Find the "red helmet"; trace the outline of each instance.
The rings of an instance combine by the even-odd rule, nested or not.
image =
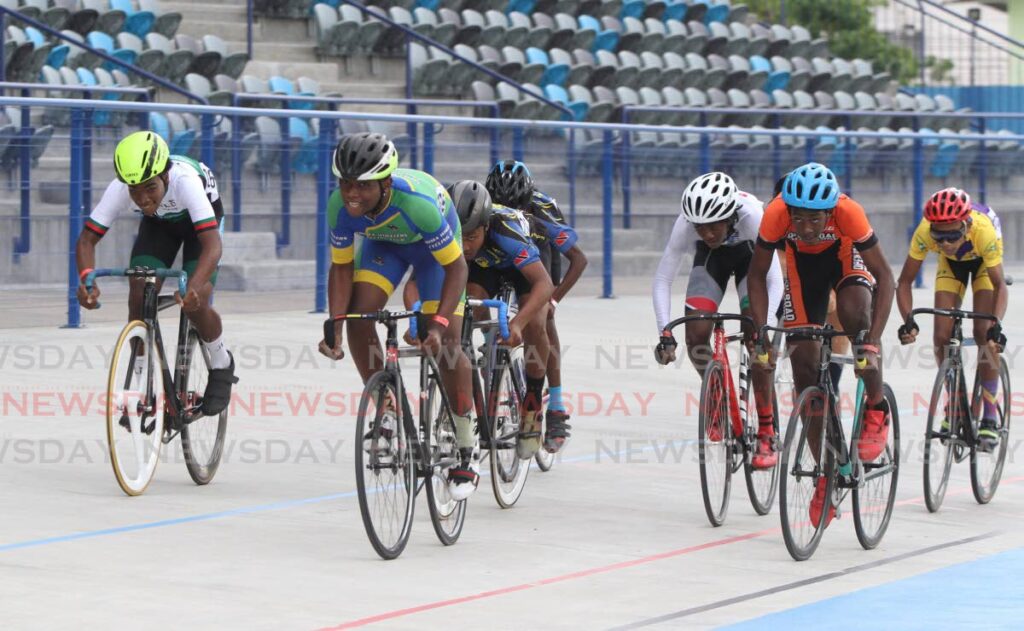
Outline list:
[[[969,216],[972,209],[970,198],[966,192],[960,189],[951,187],[939,191],[933,194],[927,202],[924,209],[924,218],[932,223],[939,223],[965,220]]]

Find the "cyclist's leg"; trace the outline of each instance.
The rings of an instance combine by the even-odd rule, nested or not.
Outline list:
[[[562,397],[561,362],[561,348],[555,318],[555,308],[548,308],[545,320],[545,331],[547,336],[549,349],[546,370],[546,376],[549,397],[548,408],[549,417],[554,412],[556,417],[564,416],[565,406]],[[560,275],[560,261],[561,255],[552,242],[546,247],[539,248],[541,252],[541,260],[553,283],[557,287],[561,280]]]
[[[549,356],[549,342],[546,328],[548,305],[544,305],[534,318],[527,323],[523,330],[524,354],[526,381],[526,394],[524,402],[524,424],[528,425],[542,414],[543,391]],[[519,270],[511,269],[506,273],[511,280],[520,304],[525,303],[531,290],[531,285]]]
[[[993,325],[991,321],[978,319],[973,322],[974,338],[979,349],[978,362],[982,390],[983,406],[980,433],[983,449],[990,450],[997,445],[999,440],[997,399],[999,387],[999,371],[1000,363],[999,352],[987,343],[988,330]],[[994,289],[985,267],[979,264],[979,268],[974,277],[972,288],[974,294],[973,311],[994,314],[996,298]]]
[[[702,242],[698,242],[687,287],[685,302],[685,315],[717,312],[729,279],[733,272],[729,254],[732,249],[727,247],[730,252],[725,254],[720,250],[711,250]],[[706,321],[692,321],[685,324],[685,340],[688,356],[699,375],[703,375],[705,369],[713,354],[713,350],[709,343],[714,324]]]
[[[834,290],[830,290],[829,295],[829,302],[826,323],[841,331],[842,325],[837,315],[836,304],[836,295]],[[844,367],[842,363],[832,363],[829,367],[830,377],[832,381],[833,387],[837,391],[840,382]],[[844,337],[833,338],[833,352],[836,354],[845,355],[849,353],[850,349],[849,339]]]
[[[143,217],[130,256],[129,267],[171,268],[184,240],[184,232],[177,225],[152,218]],[[142,316],[145,279],[132,277],[129,281],[129,320],[140,320]],[[158,291],[162,285],[162,278],[156,281]]]
[[[778,456],[773,447],[775,432],[775,421],[773,375],[769,370],[749,370],[753,390],[755,407],[758,418],[758,433],[759,439],[756,452],[751,461],[753,466],[758,469],[767,469],[775,466]],[[740,310],[743,315],[751,316],[747,286],[747,272],[749,268],[749,254],[746,260],[738,261],[735,270],[735,282],[740,304]],[[778,307],[782,298],[782,287],[769,285],[767,325],[777,326]],[[748,329],[750,325],[744,324],[744,330]],[[747,330],[748,335],[754,332]]]
[[[396,285],[404,275],[408,265],[395,251],[399,246],[384,242],[365,239],[356,252],[354,280],[349,308],[350,313],[366,313],[380,310],[385,306]],[[383,356],[375,322],[368,320],[348,320],[347,325],[350,353],[364,383],[375,373],[383,368]]]
[[[969,279],[969,272],[961,266],[952,267],[948,258],[940,254],[936,272],[934,306],[940,309],[952,309],[960,307]],[[937,366],[941,365],[952,334],[952,318],[935,316],[934,321],[933,338],[934,350]]]

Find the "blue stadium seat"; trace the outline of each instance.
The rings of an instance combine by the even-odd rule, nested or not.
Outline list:
[[[603,29],[600,23],[595,17],[588,15],[581,15],[578,19],[580,29],[587,30],[592,30],[596,33],[591,50],[603,50],[614,51],[618,43],[619,35],[615,31]]]
[[[110,5],[111,9],[122,11],[127,16],[122,30],[135,34],[142,39],[151,31],[156,20],[155,15],[149,11],[138,11],[134,9],[131,0],[110,0]]]
[[[569,108],[573,113],[574,120],[579,121],[585,120],[589,107],[587,103],[582,101],[571,101],[569,96],[566,90],[560,86],[554,85],[547,85],[544,89],[545,97],[550,100],[565,106]]]
[[[728,4],[715,4],[709,6],[704,18],[705,24],[710,24],[714,22],[725,22],[728,20],[730,12],[730,8]]]
[[[506,14],[509,14],[513,12],[519,12],[528,15],[532,13],[536,4],[536,0],[509,0],[506,10]]]
[[[136,54],[133,50],[115,48],[116,45],[113,39],[105,33],[98,31],[92,31],[86,38],[86,42],[89,46],[102,51],[128,64],[135,64]],[[111,62],[103,62],[102,67],[108,71],[118,67],[118,65]]]
[[[560,86],[565,85],[569,72],[569,66],[563,63],[553,64],[546,52],[538,48],[526,48],[526,54],[527,62],[531,64],[541,64],[546,67],[544,73],[540,81],[541,85],[554,84]]]
[[[645,9],[645,3],[641,0],[624,0],[621,11],[619,15],[620,18],[631,17],[638,19],[642,17]]]
[[[685,17],[687,6],[685,0],[668,0],[665,10],[662,16],[663,21],[675,20],[682,21]]]

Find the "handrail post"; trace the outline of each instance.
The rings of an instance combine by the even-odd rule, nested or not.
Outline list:
[[[493,165],[499,161],[500,146],[500,133],[498,127],[491,125],[490,128],[490,164]],[[491,108],[492,114],[492,118],[496,119],[500,118],[500,110],[498,105],[494,104]]]
[[[570,128],[569,132],[568,153],[567,159],[568,161],[569,207],[569,221],[571,226],[575,227],[576,223],[576,157],[575,128]]]
[[[603,221],[603,244],[602,248],[603,260],[603,283],[602,298],[613,298],[613,233],[613,174],[614,170],[613,155],[613,133],[610,129],[603,132],[602,163]]]
[[[979,155],[980,159],[978,173],[979,181],[978,186],[979,196],[979,200],[982,204],[986,204],[987,192],[987,164],[988,162],[985,141],[981,140],[979,144]],[[979,134],[985,135],[987,126],[985,117],[979,117]]]
[[[20,236],[15,238],[13,258],[14,262],[19,263],[21,254],[27,254],[31,248],[31,221],[30,216],[31,210],[30,153],[30,145],[32,137],[32,130],[30,126],[30,110],[29,106],[23,106],[21,113],[21,127],[19,131],[20,141],[20,176],[19,180],[20,196]],[[28,97],[28,90],[22,90],[22,96]]]
[[[852,162],[853,148],[852,140],[848,135],[844,141],[843,150],[845,167],[846,171],[844,177],[844,192],[848,195],[852,196],[853,166]],[[844,115],[847,130],[852,131],[852,117],[849,115]]]
[[[710,143],[710,139],[707,132],[701,132],[700,139],[700,167],[702,173],[707,173],[711,171]],[[700,127],[707,127],[707,116],[705,112],[701,110],[700,115]]]
[[[627,229],[631,227],[631,145],[630,138],[631,134],[626,130],[622,134],[621,150],[622,154],[621,169],[621,175],[622,181],[621,185],[623,200],[622,198],[623,228]],[[622,117],[623,124],[628,124],[628,107],[624,107]]]
[[[237,114],[232,117],[232,145],[231,176],[232,198],[232,231],[237,232],[241,230],[241,208],[242,202],[241,181],[242,171],[241,148],[242,141],[241,116]],[[237,108],[239,102],[235,94],[234,104]]]
[[[423,123],[423,170],[428,173],[434,173],[434,125],[431,123]]]
[[[69,202],[68,247],[67,323],[64,328],[77,328],[81,326],[80,309],[77,299],[77,289],[79,281],[77,273],[76,247],[77,239],[82,228],[82,199],[81,195],[82,169],[83,121],[85,114],[83,110],[76,107],[71,111]]]
[[[406,66],[405,70],[406,78],[406,99],[410,101],[414,98],[413,85],[414,77],[411,47],[412,40],[409,34],[405,32],[406,58]],[[417,169],[417,124],[412,121],[406,122],[406,132],[410,139],[409,160],[409,166],[413,169]],[[410,102],[406,106],[406,110],[407,114],[414,115],[417,111],[415,105]]]
[[[7,16],[6,12],[0,12],[0,51],[5,47],[7,22],[6,17]],[[6,63],[0,63],[0,82],[6,82]]]
[[[913,117],[913,129],[915,136],[913,143],[913,206],[914,224],[908,227],[908,238],[911,236],[922,216],[924,197],[924,182],[923,143],[919,133],[920,124],[918,117]],[[923,287],[923,273],[919,271],[915,280],[915,287]]]
[[[290,118],[284,117],[279,119],[282,132],[280,163],[281,191],[281,230],[277,237],[277,251],[288,245],[290,240],[290,214],[292,179],[292,171],[291,148],[292,141],[290,133]]]
[[[317,164],[316,189],[317,193],[316,261],[315,301],[314,312],[323,314],[327,309],[327,281],[328,267],[327,263],[328,247],[327,207],[331,192],[331,158],[334,147],[334,119],[324,118],[320,120],[317,150]]]
[[[215,161],[214,150],[214,114],[201,114],[201,132],[202,136],[200,153],[202,162],[212,169]]]
[[[772,135],[773,163],[773,182],[776,182],[781,176],[781,149],[780,136],[776,135]],[[774,129],[781,129],[781,116],[775,114],[772,118],[775,123]]]
[[[524,150],[524,129],[520,126],[518,126],[513,129],[513,160],[523,162]]]

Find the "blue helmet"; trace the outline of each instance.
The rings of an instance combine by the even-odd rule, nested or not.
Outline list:
[[[832,171],[822,164],[812,162],[801,166],[789,173],[783,184],[781,194],[783,200],[787,206],[804,209],[825,211],[833,209],[838,203],[840,192],[837,180]]]

